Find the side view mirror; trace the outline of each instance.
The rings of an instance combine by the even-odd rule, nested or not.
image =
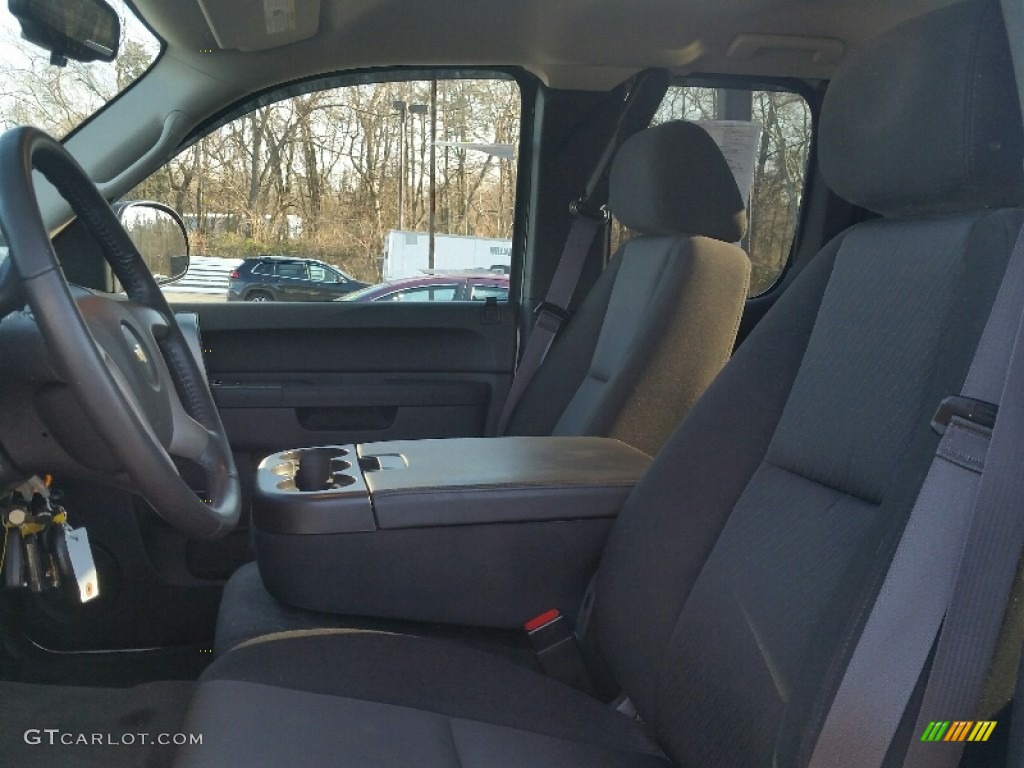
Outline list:
[[[100,61],[109,62],[115,60],[119,48],[121,33],[120,22],[117,12],[103,0],[8,0],[9,11],[20,21],[23,39],[51,52],[51,63],[62,66],[70,59],[83,62]]]
[[[189,246],[185,224],[178,213],[164,204],[148,201],[120,201],[113,206],[119,220],[159,284],[163,284],[177,280],[185,274],[189,265]]]

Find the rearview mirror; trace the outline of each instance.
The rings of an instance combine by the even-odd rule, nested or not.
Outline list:
[[[24,39],[51,52],[51,63],[64,66],[68,59],[84,62],[98,61],[111,62],[117,57],[120,40],[120,22],[117,12],[103,0],[8,0],[8,9],[19,21]]]
[[[177,280],[186,273],[189,265],[188,240],[185,226],[180,216],[171,208],[160,203],[147,201],[123,201],[116,204],[114,208],[119,220],[157,281],[162,284]]]

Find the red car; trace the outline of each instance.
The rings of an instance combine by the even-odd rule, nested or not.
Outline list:
[[[397,279],[369,286],[340,297],[335,301],[372,302],[396,301],[411,302],[440,301],[483,301],[492,297],[504,302],[508,299],[509,281],[508,275],[491,272],[460,272],[447,274],[434,274]]]

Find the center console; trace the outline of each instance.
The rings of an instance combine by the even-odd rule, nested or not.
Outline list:
[[[591,437],[507,437],[401,441],[297,449],[268,456],[259,466],[253,516],[258,563],[266,588],[284,603],[297,607],[334,613],[482,626],[513,627],[550,608],[560,608],[571,620],[596,566],[611,523],[651,458],[617,440]]]

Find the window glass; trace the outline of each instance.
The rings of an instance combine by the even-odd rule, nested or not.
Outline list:
[[[326,282],[328,279],[328,272],[322,266],[316,265],[309,265],[309,279],[314,282]],[[331,273],[330,281],[335,281],[337,278],[337,273]]]
[[[265,254],[323,261],[358,281],[337,284],[338,276],[313,267],[308,278],[324,287],[285,297],[274,292],[273,300],[330,301],[357,287],[428,274],[433,270],[454,271],[508,268],[510,263],[520,125],[521,96],[516,82],[502,76],[389,82],[331,88],[286,98],[258,108],[212,131],[129,193],[125,199],[156,199],[181,211],[188,225],[193,256],[203,257],[203,268],[164,288],[171,301],[251,299],[245,279],[228,278],[238,260]]]
[[[743,97],[726,107],[729,96],[719,89],[691,86],[671,86],[651,123],[656,124],[679,119],[693,120],[702,123],[722,147],[722,137],[728,133],[733,150],[725,152],[748,202],[748,233],[740,244],[750,255],[752,266],[750,295],[755,296],[767,291],[775,282],[787,263],[794,238],[804,186],[806,165],[813,129],[810,107],[800,94],[782,91],[751,91],[748,103]],[[747,120],[724,121],[726,110],[737,113],[749,115]],[[619,242],[629,235],[616,223],[612,237]]]
[[[296,279],[306,279],[306,269],[304,265],[295,263],[282,263],[276,265],[275,273],[277,277]]]
[[[407,289],[393,293],[378,300],[384,301],[422,302],[433,301],[453,301],[458,287],[454,285],[443,285],[441,286],[427,286]]]
[[[483,285],[475,285],[471,287],[471,294],[470,298],[475,301],[484,301],[488,298],[492,297],[500,301],[507,301],[508,292],[508,288],[503,286]]]

